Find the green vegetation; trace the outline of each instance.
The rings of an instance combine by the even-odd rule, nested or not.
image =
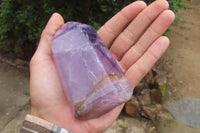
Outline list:
[[[182,25],[180,25],[180,29],[186,29],[186,27]]]
[[[160,88],[162,95],[163,98],[166,98],[168,94],[167,87],[166,83],[162,83],[164,84],[161,84],[159,88]]]
[[[178,23],[183,24],[184,24],[188,22],[184,20],[182,20],[178,17],[176,17],[173,24],[180,24]]]
[[[167,36],[168,38],[168,32],[172,31],[171,30],[169,27],[164,34],[164,36]]]
[[[170,5],[170,9],[174,11],[176,14],[178,12],[180,8],[188,9],[192,9],[193,8],[189,7],[186,5],[185,4],[182,0],[168,0],[168,1]]]
[[[24,95],[29,96],[30,96],[30,92],[28,91],[24,91]]]
[[[65,22],[70,21],[78,21],[83,23],[87,23],[93,26],[97,29],[122,8],[132,2],[134,0],[56,0],[58,1],[52,0],[42,0],[38,1],[22,0],[1,0],[0,3],[0,50],[18,57],[29,60],[36,48],[36,45],[40,37],[41,32],[46,24],[52,13],[57,12],[61,14],[65,20]],[[182,0],[169,0],[170,7],[173,11],[177,12],[180,7],[187,8],[182,2]],[[149,4],[155,0],[145,0]]]

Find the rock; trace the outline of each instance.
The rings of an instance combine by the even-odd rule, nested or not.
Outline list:
[[[147,89],[143,90],[139,96],[137,96],[138,99],[140,104],[143,106],[146,105],[150,105],[151,103],[150,90],[151,89]]]
[[[161,104],[162,102],[162,94],[160,89],[152,89],[150,93],[151,98],[151,102],[154,104],[158,103]]]
[[[158,112],[162,109],[162,105],[158,104],[149,106],[144,106],[142,107],[142,111],[141,115],[146,118],[150,119],[154,121],[156,120],[156,116]]]
[[[133,95],[137,95],[141,94],[141,93],[144,89],[148,88],[148,84],[147,83],[143,81],[143,82],[138,83],[138,84],[134,89]]]
[[[150,85],[154,84],[154,78],[156,74],[155,75],[155,71],[151,70],[147,73],[147,74],[144,79],[146,83],[148,83]]]
[[[172,114],[175,118],[184,124],[195,128],[199,128],[200,130],[200,99],[194,98],[185,98],[181,99],[175,102],[170,103],[168,107],[168,109]]]
[[[109,111],[115,107],[127,101],[131,98],[133,91],[132,86],[126,78],[124,74],[108,49],[98,35],[94,28],[88,25],[75,22],[69,22],[65,24],[57,31],[55,36],[52,41],[52,49],[54,60],[64,88],[65,94],[68,99],[71,103],[75,116],[79,119],[87,119],[96,118]]]
[[[157,114],[156,118],[157,122],[165,122],[170,121],[174,119],[173,117],[169,112],[165,111],[159,111]]]
[[[132,96],[132,98],[126,103],[125,108],[126,114],[127,114],[133,117],[140,117],[140,113],[139,115],[140,110],[141,110],[138,102],[136,98],[137,97]]]

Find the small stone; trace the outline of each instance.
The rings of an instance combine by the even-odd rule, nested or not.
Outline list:
[[[162,75],[164,74],[160,74],[156,77],[156,81],[158,85],[166,84],[167,83],[167,79],[166,76]]]
[[[106,113],[115,107],[127,101],[131,98],[133,90],[132,86],[126,78],[124,74],[120,68],[118,64],[112,56],[108,49],[98,35],[94,28],[88,25],[75,22],[68,22],[61,27],[57,32],[55,36],[52,41],[52,50],[53,56],[64,90],[66,96],[70,104],[76,118],[81,119],[87,119],[96,118]]]
[[[139,115],[140,110],[141,110],[138,102],[136,98],[137,97],[132,96],[132,98],[126,103],[125,108],[126,114],[127,114],[133,117],[140,117],[140,113]]]
[[[170,121],[174,119],[173,117],[169,112],[165,111],[161,111],[157,113],[156,121],[157,120],[159,122],[163,122]]]
[[[137,95],[141,94],[141,92],[148,87],[148,84],[145,82],[141,82],[139,83],[138,84],[134,89],[134,93],[132,94]]]
[[[186,97],[184,98],[179,100],[171,103],[169,104],[168,109],[172,114],[175,118],[176,119],[184,124],[195,128],[199,128],[200,130],[200,99],[196,98],[192,98]]]
[[[145,105],[150,105],[151,103],[150,90],[151,89],[145,89],[145,91],[144,89],[138,97],[137,95],[138,101],[139,99],[140,104],[144,106]]]
[[[173,94],[172,93],[171,91],[168,91],[168,95],[169,97]]]
[[[175,88],[171,91],[174,93],[178,90]]]
[[[153,74],[156,73],[152,70],[150,70],[145,77],[146,78],[144,78],[146,83],[150,85],[150,84],[154,84],[154,79],[155,75]]]
[[[147,106],[143,106],[142,109],[142,114],[141,112],[142,116],[143,116],[154,121],[156,120],[156,116],[158,112],[162,109],[162,106],[160,104],[156,104],[156,105]]]
[[[162,101],[162,94],[160,90],[161,89],[152,89],[150,95],[151,93],[151,102],[155,104],[158,103],[160,103],[161,105]]]

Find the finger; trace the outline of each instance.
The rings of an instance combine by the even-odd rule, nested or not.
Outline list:
[[[137,84],[152,67],[155,63],[163,54],[165,52],[169,45],[169,39],[167,37],[163,36],[159,38],[149,47],[149,48],[141,58],[126,71],[125,75],[130,82],[133,86],[134,88]]]
[[[99,29],[98,34],[104,42],[105,43],[107,47],[109,47],[113,41],[120,33],[129,23],[132,19],[140,13],[146,6],[146,4],[145,3],[141,1],[138,1],[131,4],[124,8],[118,13],[107,22]]]
[[[61,15],[57,13],[54,13],[49,20],[45,28],[42,33],[39,45],[37,51],[38,52],[46,54],[44,55],[49,55],[51,52],[51,47],[50,49],[51,42],[56,32],[64,23],[64,21]]]
[[[119,61],[120,61],[123,56],[126,52],[132,45],[136,43],[136,42],[139,38],[153,21],[154,21],[159,14],[165,10],[168,9],[169,6],[166,0],[157,0],[151,4],[140,13],[128,26],[119,36],[114,42],[110,50],[114,57]]]
[[[131,47],[123,57],[120,62],[120,64],[124,71],[125,71],[141,57],[152,43],[163,34],[166,30],[171,24],[174,20],[175,16],[173,12],[169,10],[163,11],[160,15],[152,24],[145,32],[136,43],[135,45]]]

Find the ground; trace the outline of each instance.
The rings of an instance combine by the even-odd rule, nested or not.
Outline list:
[[[186,8],[192,8],[190,9],[181,9],[176,16],[176,22],[170,27],[171,31],[168,33],[171,43],[170,47],[160,61],[162,65],[166,70],[168,77],[168,84],[167,89],[168,87],[169,95],[168,100],[166,100],[165,106],[174,101],[176,101],[185,97],[200,98],[200,60],[200,36],[199,38],[200,32],[200,5],[199,0],[184,0],[185,4],[186,4]],[[161,124],[159,128],[160,133],[191,133],[189,132],[195,133],[199,133],[200,129],[196,129],[188,127],[181,123],[176,120],[170,123]]]
[[[191,7],[191,9],[181,9],[177,16],[176,23],[170,27],[170,32],[167,33],[170,39],[171,43],[170,47],[166,53],[159,62],[160,68],[164,69],[168,78],[168,83],[167,87],[169,91],[169,96],[166,100],[164,104],[166,106],[170,103],[184,97],[188,97],[199,98],[200,96],[200,51],[200,36],[200,5],[199,0],[185,0],[186,8]],[[5,133],[12,133],[17,132],[20,128],[25,115],[30,111],[29,90],[29,74],[27,70],[15,68],[13,64],[9,63],[5,63],[5,60],[0,59],[0,124],[0,132]],[[113,125],[107,132],[112,133],[145,133],[145,129],[148,124],[146,121],[140,120],[135,119],[130,117],[119,117]],[[161,133],[199,133],[200,130],[186,126],[175,120],[169,123],[162,123],[158,125],[157,130]],[[152,126],[152,131],[154,128]]]
[[[10,65],[7,64],[0,61],[0,110],[0,132],[5,133],[10,133],[17,132],[21,125],[22,121],[24,118],[24,114],[28,112],[29,109],[26,109],[26,106],[29,102],[29,79],[28,72],[21,70],[15,68]]]
[[[193,9],[181,9],[179,13],[177,15],[176,21],[178,21],[178,24],[175,24],[171,26],[171,30],[168,34],[170,38],[171,44],[163,59],[164,60],[163,64],[165,63],[169,72],[172,72],[171,77],[169,77],[169,82],[171,88],[173,88],[173,92],[177,92],[171,95],[173,96],[174,95],[179,98],[188,97],[192,97],[199,98],[200,96],[200,60],[200,35],[200,5],[199,0],[192,0],[190,1],[185,1],[187,7]]]

